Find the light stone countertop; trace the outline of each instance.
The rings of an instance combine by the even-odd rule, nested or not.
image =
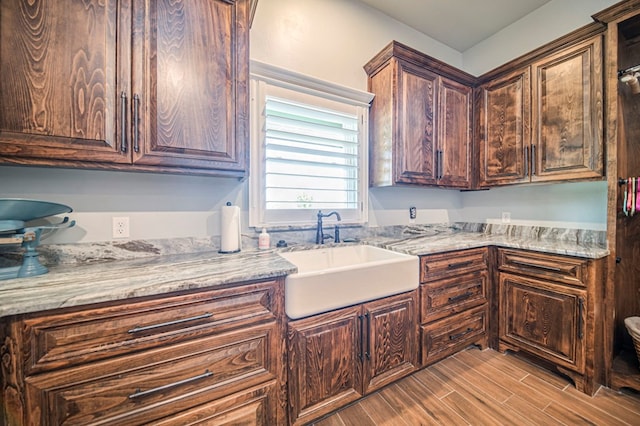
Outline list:
[[[278,255],[276,249],[262,251],[252,250],[234,254],[220,254],[214,251],[182,254],[160,255],[131,260],[115,260],[82,265],[68,265],[52,267],[49,273],[41,276],[0,281],[0,317],[117,300],[211,287],[233,283],[266,279],[287,275],[297,271],[296,267]],[[597,244],[540,238],[520,234],[511,236],[453,230],[439,230],[426,233],[391,237],[380,236],[361,239],[363,243],[413,255],[423,255],[492,245],[587,258],[602,258],[609,254],[608,250]],[[300,245],[281,250],[296,250],[317,247],[313,245]]]
[[[597,259],[609,255],[609,250],[597,244],[584,242],[580,243],[564,240],[530,238],[520,235],[515,236],[503,235],[490,235],[482,233],[458,231],[436,233],[432,235],[420,236],[398,239],[382,238],[378,239],[374,238],[366,240],[368,244],[412,255],[425,255],[445,252],[449,251],[491,246],[537,251],[546,253]]]
[[[244,252],[223,255],[216,252],[149,257],[142,259],[96,263],[88,265],[76,265],[52,268],[48,273],[40,276],[0,281],[0,317],[89,304],[203,288],[213,287],[221,285],[279,277],[295,272],[297,268],[285,260],[273,250]]]

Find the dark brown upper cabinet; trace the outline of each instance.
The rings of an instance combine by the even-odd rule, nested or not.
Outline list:
[[[78,167],[198,173],[241,177],[245,175],[248,162],[248,42],[250,13],[255,7],[255,0],[213,0],[179,1],[160,0],[152,2],[77,0],[61,2],[33,2],[14,0],[0,4],[0,55],[4,58],[0,65],[0,162]]]
[[[480,87],[480,107],[478,111],[479,122],[481,131],[479,141],[479,178],[481,186],[489,186],[525,182],[529,181],[528,164],[525,152],[531,146],[530,131],[531,114],[530,85],[530,68],[526,67],[496,79]]]
[[[527,182],[560,181],[602,178],[604,165],[603,154],[603,72],[602,35],[598,34],[580,42],[571,44],[546,55],[540,55],[525,66],[516,69],[512,66],[504,67],[501,75],[486,80],[478,89],[478,130],[479,186],[484,187]]]
[[[471,138],[473,77],[426,55],[393,41],[364,66],[368,76],[368,90],[375,94],[370,113],[370,186],[389,186],[401,184],[413,184],[460,188],[469,188],[471,181]]]

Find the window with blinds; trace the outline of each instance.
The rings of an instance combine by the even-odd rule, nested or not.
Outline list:
[[[314,79],[260,64],[258,73],[252,61],[252,148],[250,190],[250,226],[260,227],[266,226],[315,224],[317,211],[339,211],[344,223],[364,223],[367,219],[367,129],[368,107],[371,95],[342,88]],[[351,99],[344,93],[364,96],[364,101]]]
[[[316,209],[320,210],[357,209],[359,200],[358,193],[358,116],[267,96],[265,108],[265,135],[266,139],[265,156],[265,195],[266,209]]]

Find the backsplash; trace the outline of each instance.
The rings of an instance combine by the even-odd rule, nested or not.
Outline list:
[[[82,264],[119,260],[123,260],[184,253],[204,253],[218,250],[220,246],[220,236],[211,237],[140,240],[119,240],[91,243],[41,245],[38,249],[42,263],[48,266]],[[503,225],[480,223],[454,223],[450,224],[401,225],[378,227],[369,227],[349,226],[341,227],[341,238],[362,241],[375,238],[404,239],[463,231],[493,235],[501,235],[536,240],[546,240],[561,241],[606,247],[606,232],[602,231],[531,226]],[[290,228],[285,230],[270,230],[271,246],[274,247],[281,240],[285,241],[288,247],[311,246],[315,244],[315,229],[298,229]],[[0,267],[14,266],[19,265],[22,259],[22,249],[18,246],[0,246]],[[242,234],[242,251],[257,251],[258,241],[258,233]],[[327,227],[326,232],[332,233],[331,227]]]

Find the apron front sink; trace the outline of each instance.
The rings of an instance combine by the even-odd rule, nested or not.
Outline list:
[[[285,310],[289,318],[296,319],[412,290],[419,286],[419,260],[417,256],[410,255],[366,245],[332,247],[281,253],[279,254],[297,267],[299,272],[287,276],[285,280]]]

